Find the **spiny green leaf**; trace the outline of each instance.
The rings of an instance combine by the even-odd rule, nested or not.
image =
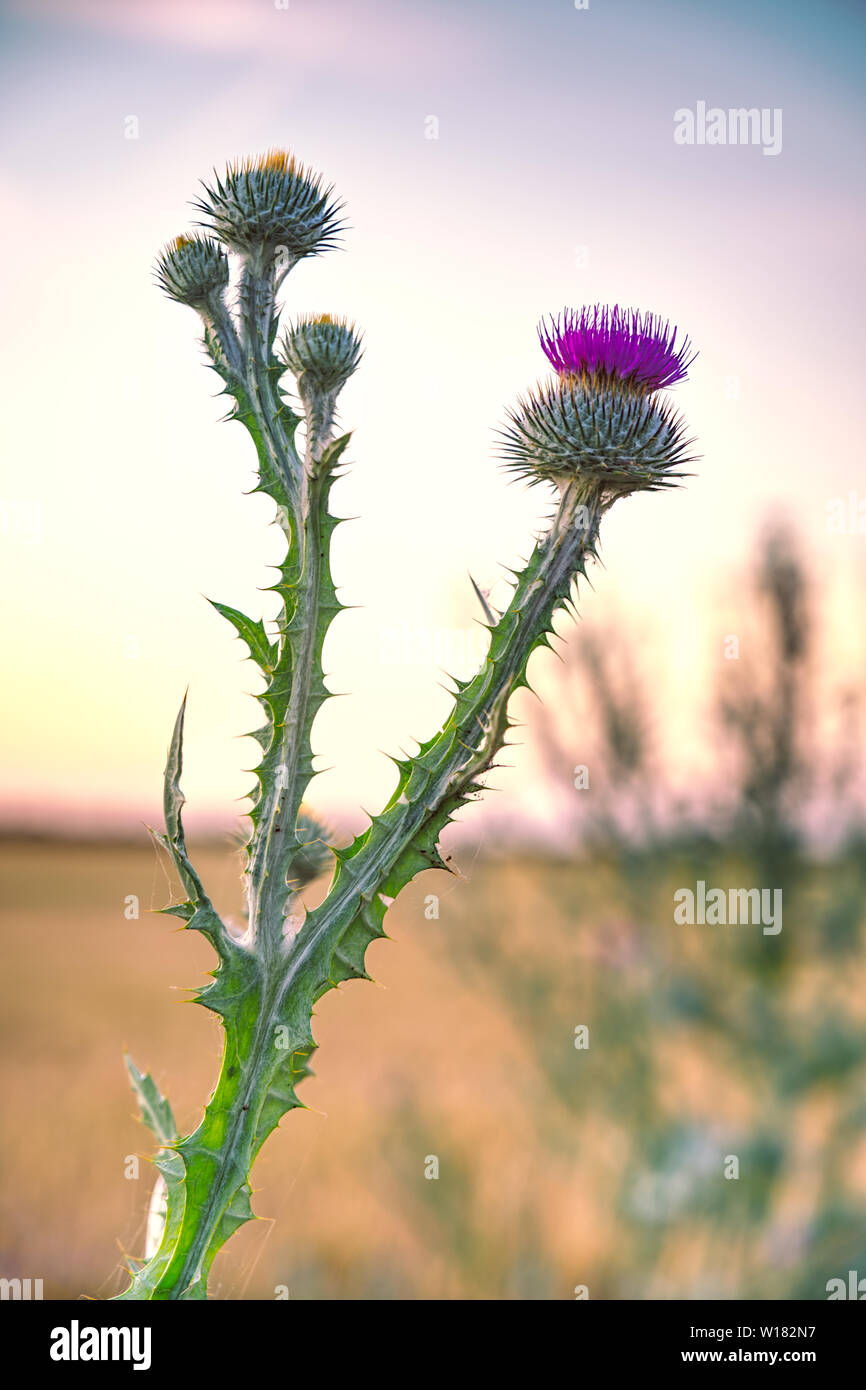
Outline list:
[[[167,1099],[161,1094],[150,1073],[143,1074],[137,1069],[129,1054],[125,1054],[125,1062],[132,1086],[138,1100],[142,1119],[155,1135],[162,1145],[171,1145],[177,1141],[178,1134],[171,1107]]]
[[[276,663],[278,652],[277,644],[271,642],[268,637],[262,620],[253,620],[239,610],[211,599],[207,601],[228,621],[234,626],[239,636],[247,645],[251,658],[267,676],[272,672]]]
[[[335,439],[323,452],[318,467],[324,473],[331,473],[351,440],[351,431]]]
[[[195,910],[188,917],[185,904],[176,905],[181,909],[173,914],[187,919],[188,929],[200,931],[209,938],[223,961],[237,949],[204,889],[200,879],[190,860],[186,845],[181,810],[186,801],[179,784],[183,765],[183,739],[186,699],[185,694],[176,720],[169,749],[164,778],[164,812],[166,827],[165,843],[170,851],[182,883]]]

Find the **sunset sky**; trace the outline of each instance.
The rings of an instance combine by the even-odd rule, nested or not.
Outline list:
[[[281,543],[266,498],[241,496],[253,483],[254,449],[241,427],[222,425],[216,378],[202,367],[195,314],[164,299],[151,282],[154,253],[192,221],[197,182],[229,159],[284,145],[322,172],[346,200],[349,224],[342,249],[298,266],[283,288],[287,311],[329,310],[354,317],[366,334],[366,358],[342,399],[353,468],[333,493],[335,511],[358,518],[337,533],[334,568],[345,602],[361,606],[339,618],[325,650],[333,689],[349,695],[326,706],[315,728],[322,765],[337,765],[311,787],[312,803],[339,819],[382,803],[394,775],[383,754],[430,733],[448,708],[437,665],[456,665],[477,640],[468,572],[502,599],[501,565],[528,554],[545,498],[507,483],[496,462],[494,432],[510,402],[545,371],[535,332],[540,315],[583,302],[617,302],[658,311],[685,329],[701,353],[677,395],[703,458],[683,490],[621,503],[603,527],[604,563],[580,606],[595,623],[628,621],[642,641],[670,715],[669,740],[684,769],[714,771],[701,735],[701,703],[725,634],[746,629],[751,601],[739,580],[764,522],[788,516],[808,538],[810,562],[828,583],[828,666],[862,677],[866,533],[832,534],[827,515],[834,498],[866,502],[863,450],[863,10],[857,3],[594,0],[582,11],[569,0],[288,0],[7,1],[2,7],[3,466],[0,513],[5,610],[2,822],[8,825],[128,825],[157,817],[165,746],[184,687],[190,685],[186,787],[192,825],[228,823],[248,785],[253,746],[234,737],[255,725],[252,667],[204,594],[258,614]],[[782,110],[782,149],[676,144],[674,112],[698,104]],[[543,795],[524,778],[519,767],[501,780],[514,805],[543,816]]]

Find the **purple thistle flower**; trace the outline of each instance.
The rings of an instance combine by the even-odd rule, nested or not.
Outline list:
[[[579,312],[567,309],[557,318],[551,317],[549,327],[543,320],[539,327],[539,337],[543,351],[556,371],[562,375],[586,374],[607,379],[617,378],[644,391],[655,391],[683,380],[696,353],[689,355],[690,343],[688,337],[677,347],[677,329],[653,313],[595,305],[582,307]]]

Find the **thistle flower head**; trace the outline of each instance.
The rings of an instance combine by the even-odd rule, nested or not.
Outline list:
[[[320,177],[297,161],[293,155],[281,150],[273,150],[257,159],[237,162],[228,167],[222,179],[216,176],[213,185],[204,184],[204,197],[194,204],[209,217],[209,226],[217,237],[232,249],[244,255],[272,254],[281,246],[292,262],[332,247],[341,228],[339,216],[341,205],[333,200],[333,189],[325,185]]]
[[[656,315],[633,309],[595,305],[584,306],[578,311],[566,309],[561,315],[539,325],[539,335],[543,351],[556,371],[565,374],[584,374],[601,379],[626,382],[638,389],[651,392],[673,385],[685,379],[688,367],[694,359],[688,338],[677,344],[677,329]]]
[[[598,378],[587,373],[560,376],[528,393],[509,414],[509,426],[502,432],[505,466],[532,483],[551,482],[562,488],[576,478],[600,490],[611,499],[628,492],[671,486],[680,475],[676,468],[691,461],[682,418],[667,405],[632,384],[611,379],[601,384]]]
[[[551,482],[563,489],[574,480],[594,489],[608,501],[627,492],[671,486],[680,475],[678,467],[692,461],[682,419],[670,406],[656,398],[655,392],[684,378],[691,359],[688,338],[677,347],[677,331],[654,315],[596,305],[568,311],[539,328],[540,344],[556,372],[553,379],[529,392],[508,415],[508,427],[501,432],[505,465],[532,483]]]
[[[336,318],[328,314],[304,316],[287,329],[281,344],[283,360],[299,381],[304,377],[304,385],[324,394],[334,393],[340,389],[356,369],[362,353],[361,340],[353,324],[344,318]]]
[[[157,261],[156,268],[157,282],[166,294],[178,302],[196,307],[205,304],[210,296],[222,293],[229,281],[228,259],[219,244],[210,238],[198,235],[181,235],[166,244]]]

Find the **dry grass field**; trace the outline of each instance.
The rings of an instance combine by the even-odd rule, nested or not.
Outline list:
[[[696,880],[692,863],[608,857],[586,862],[478,861],[465,882],[429,873],[414,883],[388,915],[392,940],[375,944],[368,959],[377,984],[353,983],[323,998],[314,1024],[320,1046],[302,1110],[285,1119],[254,1170],[256,1222],[243,1230],[218,1257],[213,1288],[220,1299],[273,1298],[283,1285],[291,1298],[572,1298],[579,1284],[594,1298],[825,1297],[825,1280],[866,1264],[866,968],[863,963],[862,871],[853,860],[803,871],[781,938],[747,928],[682,927],[672,921],[672,888]],[[43,1279],[48,1298],[109,1297],[123,1287],[123,1252],[140,1253],[152,1170],[128,1178],[129,1156],[151,1152],[121,1064],[124,1045],[170,1097],[181,1127],[193,1127],[218,1070],[219,1026],[211,1014],[185,1002],[184,987],[200,984],[209,965],[207,944],[150,910],[166,904],[171,885],[145,836],[138,846],[6,841],[0,850],[3,910],[2,1033],[4,1137],[0,1152],[0,1273]],[[230,848],[200,846],[198,862],[224,914],[238,909],[238,860]],[[714,882],[750,883],[748,865],[718,864]],[[424,916],[429,893],[440,894],[438,920]],[[130,894],[140,902],[139,919],[124,916]],[[579,1026],[589,1028],[589,1048],[574,1047]]]

